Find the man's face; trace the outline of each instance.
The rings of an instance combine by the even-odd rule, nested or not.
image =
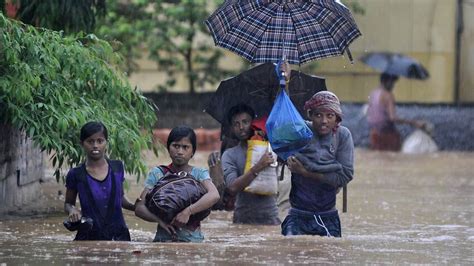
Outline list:
[[[245,113],[239,113],[241,114],[236,114],[232,119],[231,125],[232,131],[232,132],[236,138],[242,141],[242,140],[246,140],[250,138],[251,130],[252,117],[249,114]]]
[[[326,110],[316,109],[314,110],[308,110],[308,116],[311,120],[313,125],[313,130],[317,132],[318,132],[319,135],[325,135],[331,133],[333,130],[337,125],[337,116],[334,112]]]

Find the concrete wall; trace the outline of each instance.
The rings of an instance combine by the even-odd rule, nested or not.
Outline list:
[[[455,33],[456,0],[360,0],[358,1],[365,9],[365,15],[354,15],[363,36],[357,39],[350,47],[354,57],[358,58],[367,52],[386,51],[397,52],[414,57],[424,65],[430,74],[430,79],[423,81],[400,79],[394,92],[398,102],[443,103],[452,103],[454,94]],[[368,94],[379,82],[379,76],[377,72],[357,60],[352,66],[346,57],[322,60],[316,73],[327,78],[328,87],[335,91],[342,100],[354,102],[366,102]]]
[[[44,170],[43,155],[40,150],[36,147],[30,139],[25,137],[25,134],[8,125],[0,123],[0,213],[11,210],[15,210],[24,204],[37,200],[40,192],[40,182],[44,177]]]
[[[474,151],[474,142],[472,138],[474,135],[474,105],[469,105],[458,107],[453,105],[425,104],[403,104],[397,106],[397,113],[400,117],[410,119],[425,120],[431,122],[434,126],[433,137],[441,150]],[[161,129],[170,128],[179,125],[185,124],[197,129],[220,129],[220,124],[204,111],[205,107],[209,100],[212,93],[202,93],[194,95],[179,93],[162,94],[152,93],[148,93],[144,95],[153,100],[159,108],[157,128]],[[365,116],[362,112],[362,104],[358,103],[351,103],[343,102],[343,111],[344,115],[343,124],[349,128],[353,134],[354,142],[357,147],[368,147],[368,140],[369,130]],[[413,128],[403,125],[397,127],[404,138],[413,131]]]

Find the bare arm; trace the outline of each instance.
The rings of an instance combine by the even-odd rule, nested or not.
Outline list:
[[[80,220],[82,216],[81,212],[75,207],[75,204],[77,196],[77,190],[67,189],[66,192],[64,207],[64,211],[68,214],[68,218],[70,222],[75,222]]]
[[[401,118],[396,115],[395,99],[393,95],[394,94],[388,93],[384,99],[385,104],[387,107],[387,109],[390,120],[394,122],[394,123],[407,124],[414,127],[420,128],[425,124],[423,123],[415,120],[405,119]]]
[[[234,196],[240,192],[252,182],[258,174],[261,171],[272,164],[274,161],[274,159],[271,152],[266,152],[260,159],[249,171],[238,177],[232,183],[227,186],[229,194],[232,196]]]
[[[304,167],[302,163],[292,156],[287,161],[288,166],[291,172],[305,177],[314,179],[336,187],[341,187],[345,185],[353,179],[354,172],[354,168],[353,164],[354,160],[354,147],[351,132],[345,128],[340,128],[338,132],[339,143],[337,148],[336,155],[336,161],[342,165],[342,169],[337,171],[323,174],[315,172],[311,172]]]
[[[142,192],[140,196],[137,200],[135,204],[135,215],[140,218],[141,218],[146,221],[151,222],[157,222],[157,224],[160,220],[158,217],[148,210],[148,209],[145,205],[145,198],[147,194],[148,194],[150,190],[146,188],[142,191]]]
[[[126,196],[125,193],[122,198],[122,208],[132,211],[135,211],[135,204],[132,204]]]
[[[224,174],[222,168],[220,157],[220,153],[218,152],[213,152],[208,156],[208,160],[209,174],[210,176],[212,181],[216,187],[218,187],[224,184]]]
[[[171,224],[181,227],[188,223],[190,216],[194,214],[210,208],[217,202],[220,198],[219,194],[215,186],[210,179],[202,181],[202,183],[208,192],[202,196],[198,201],[192,204],[180,212],[176,216]]]
[[[174,234],[176,233],[174,227],[168,224],[163,221],[157,216],[149,211],[147,207],[145,206],[145,202],[144,200],[149,191],[149,189],[145,188],[135,203],[135,215],[140,218],[144,220],[149,222],[153,222],[157,223],[170,234]]]

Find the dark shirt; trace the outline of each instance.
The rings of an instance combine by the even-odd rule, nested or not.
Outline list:
[[[314,212],[318,212],[327,211],[335,208],[336,202],[336,195],[340,187],[352,180],[354,172],[353,162],[354,152],[354,147],[352,137],[350,132],[346,127],[340,126],[335,134],[320,135],[314,133],[313,138],[310,144],[320,158],[326,161],[330,161],[334,160],[341,164],[342,168],[336,171],[325,173],[323,175],[323,181],[316,180],[311,178],[306,178],[296,174],[292,174],[292,186],[290,194],[290,203],[292,207],[297,209]]]
[[[92,203],[87,195],[86,187],[84,183],[79,180],[79,168],[74,168],[69,171],[66,178],[66,188],[77,191],[79,196],[82,216],[92,218],[94,222],[92,232],[82,232],[79,229],[76,240],[100,240],[104,238],[110,238],[106,240],[126,240],[120,238],[122,234],[128,234],[128,230],[124,218],[122,211],[123,183],[125,179],[123,170],[112,174],[112,170],[109,165],[109,171],[106,178],[100,181],[87,174],[87,182],[91,190],[94,202],[97,208],[94,208]],[[114,209],[110,218],[106,220],[109,201],[112,189],[112,178],[115,178],[116,190],[113,206],[109,206]]]

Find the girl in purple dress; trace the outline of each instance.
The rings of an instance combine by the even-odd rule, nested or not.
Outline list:
[[[124,176],[124,167],[122,162],[117,160],[108,160],[106,157],[106,149],[108,137],[107,129],[103,123],[99,122],[88,122],[81,128],[80,137],[81,145],[86,155],[86,159],[84,163],[75,168],[70,169],[66,178],[66,193],[64,209],[68,216],[68,222],[74,224],[79,224],[75,240],[107,240],[130,241],[130,235],[123,216],[122,207],[133,212],[136,207],[125,196],[123,188]],[[75,207],[76,199],[79,194],[81,209]]]

